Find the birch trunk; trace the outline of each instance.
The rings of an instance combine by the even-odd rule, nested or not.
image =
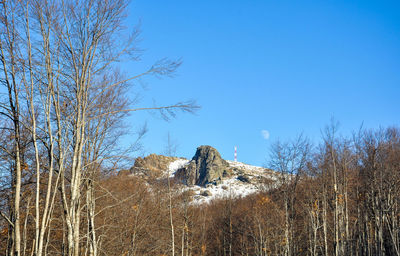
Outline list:
[[[21,184],[21,160],[20,127],[20,121],[19,88],[17,84],[17,73],[16,66],[17,60],[16,51],[17,53],[16,36],[17,32],[15,26],[15,15],[14,10],[9,9],[15,6],[10,7],[6,1],[2,1],[3,11],[3,24],[5,28],[5,36],[7,39],[8,45],[3,44],[3,42],[0,38],[0,56],[3,68],[4,80],[8,95],[8,102],[10,110],[10,117],[13,124],[13,148],[14,152],[13,183],[14,197],[13,208],[13,252],[9,251],[17,256],[20,256],[21,252],[21,242],[20,219]],[[6,58],[6,51],[8,55]]]

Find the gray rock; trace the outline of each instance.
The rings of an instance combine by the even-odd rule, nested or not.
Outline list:
[[[239,180],[246,183],[250,183],[250,180],[248,176],[246,175],[240,175],[236,178]]]
[[[224,170],[222,176],[225,177],[230,177],[231,175],[230,171],[226,170]]]
[[[164,156],[162,155],[151,154],[143,158],[142,157],[138,157],[135,161],[134,165],[130,170],[131,173],[137,175],[142,175],[146,176],[150,178],[159,178],[168,167],[170,163],[178,159],[179,158],[173,157]]]
[[[218,185],[222,184],[222,181],[220,177],[218,179],[213,181],[212,184],[217,186]]]
[[[212,194],[209,190],[205,190],[201,192],[201,195],[206,197],[211,196],[212,196]]]
[[[229,164],[224,160],[221,157],[218,151],[214,148],[210,146],[201,146],[197,148],[195,155],[187,166],[177,171],[176,176],[181,178],[188,185],[197,185],[204,186],[207,184],[212,183],[216,184],[219,183],[223,176],[225,170],[225,174],[229,168]]]

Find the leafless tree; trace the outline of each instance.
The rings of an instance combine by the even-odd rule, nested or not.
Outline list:
[[[281,188],[283,196],[283,204],[285,215],[285,255],[295,255],[293,239],[294,233],[295,204],[296,202],[296,189],[302,173],[304,172],[311,147],[307,139],[300,135],[294,140],[286,143],[282,143],[279,141],[272,145],[269,167],[279,173],[279,184]]]
[[[1,212],[3,217],[8,220],[13,237],[9,241],[9,254],[21,255],[21,222],[20,217],[21,189],[24,147],[21,143],[21,132],[23,128],[32,142],[33,157],[32,164],[35,170],[35,240],[31,249],[37,255],[47,254],[43,249],[45,241],[49,236],[49,225],[59,187],[67,231],[67,255],[80,255],[82,207],[86,207],[88,215],[88,239],[90,246],[90,255],[97,255],[97,249],[94,223],[95,207],[93,184],[94,175],[111,155],[112,149],[121,130],[117,129],[119,121],[130,112],[148,110],[158,110],[165,117],[174,116],[176,110],[192,111],[198,107],[192,102],[174,104],[167,106],[132,107],[128,99],[124,98],[123,90],[127,89],[130,81],[150,75],[161,76],[172,75],[182,62],[162,59],[143,72],[126,78],[115,72],[116,63],[127,56],[137,60],[136,30],[126,38],[122,24],[126,16],[128,1],[83,1],[34,0],[30,1],[2,1],[0,28],[2,33],[0,38],[1,82],[7,93],[7,101],[2,101],[2,116],[13,125],[6,128],[10,132],[13,148],[2,148],[12,159],[11,170],[13,203],[9,214]],[[28,104],[22,109],[21,100]],[[46,186],[42,190],[42,182],[46,182]],[[41,201],[42,193],[44,197],[43,205]],[[82,203],[82,198],[86,198],[86,203]]]

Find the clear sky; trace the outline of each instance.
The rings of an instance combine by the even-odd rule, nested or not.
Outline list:
[[[323,127],[328,124],[332,116],[340,122],[342,133],[347,134],[359,128],[362,122],[367,129],[400,124],[400,1],[272,1],[262,0],[174,1],[136,0],[130,5],[129,26],[140,24],[142,32],[140,46],[144,50],[141,63],[123,63],[122,70],[129,74],[139,73],[161,57],[182,58],[183,64],[174,78],[145,79],[147,89],[141,92],[141,106],[151,105],[154,99],[158,104],[169,104],[194,98],[202,108],[195,115],[178,114],[177,118],[168,122],[147,113],[134,113],[128,121],[134,126],[147,122],[149,131],[143,141],[145,153],[161,153],[165,147],[168,131],[178,146],[178,155],[192,158],[198,145],[210,145],[218,149],[225,159],[233,159],[234,145],[238,146],[238,160],[253,165],[265,165],[269,145],[276,139],[287,140],[302,132],[314,141],[318,141]]]

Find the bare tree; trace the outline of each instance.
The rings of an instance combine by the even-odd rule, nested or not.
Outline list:
[[[20,82],[19,61],[19,47],[20,35],[18,32],[18,16],[19,4],[11,1],[4,1],[0,3],[2,7],[0,19],[0,31],[1,29],[0,46],[1,75],[0,79],[1,83],[5,88],[8,101],[2,103],[2,115],[9,120],[12,124],[11,130],[13,147],[9,153],[13,159],[11,174],[12,178],[13,196],[13,203],[11,215],[8,219],[12,228],[13,237],[10,241],[10,246],[9,255],[21,255],[20,207],[21,200],[22,160],[21,130],[20,113],[21,113],[20,102],[20,93],[21,87]]]
[[[302,173],[305,169],[310,150],[310,144],[307,139],[300,135],[293,141],[285,143],[282,143],[278,141],[272,145],[269,168],[276,170],[279,174],[279,184],[281,188],[283,196],[283,204],[285,215],[285,255],[295,255],[296,253],[293,240],[294,232],[295,205],[296,201],[296,189]]]
[[[399,215],[394,216],[395,212],[399,213],[399,203],[398,199],[400,183],[399,182],[398,170],[399,156],[399,148],[400,142],[398,129],[389,128],[385,130],[381,129],[377,131],[361,131],[355,137],[357,153],[359,159],[358,164],[360,186],[358,190],[360,196],[359,217],[361,226],[359,225],[361,252],[370,255],[399,255],[399,236],[400,232],[398,227]]]
[[[348,252],[349,228],[348,205],[348,175],[350,168],[354,161],[354,157],[352,151],[352,147],[349,141],[345,139],[340,139],[337,134],[338,124],[332,121],[330,125],[326,127],[324,135],[323,134],[324,143],[321,148],[323,152],[323,163],[322,168],[324,173],[331,178],[331,181],[327,180],[332,188],[333,204],[334,239],[334,249],[335,255],[346,255]]]
[[[34,153],[32,164],[35,168],[35,240],[31,249],[37,255],[42,255],[45,241],[49,236],[49,226],[56,196],[59,188],[67,230],[67,250],[69,255],[80,255],[82,207],[86,207],[88,215],[88,239],[90,246],[90,255],[97,255],[97,249],[94,223],[95,203],[92,181],[106,160],[110,158],[119,135],[118,122],[129,112],[148,110],[158,110],[165,117],[174,116],[176,110],[193,111],[197,106],[192,102],[174,104],[166,106],[132,107],[123,93],[130,81],[149,75],[162,76],[172,75],[182,62],[162,59],[143,72],[126,78],[114,72],[116,63],[127,56],[137,60],[135,39],[139,31],[135,31],[128,37],[124,36],[122,23],[126,15],[128,1],[79,1],[56,1],[35,0],[33,1],[3,1],[1,17],[0,58],[2,64],[0,80],[7,92],[8,99],[2,103],[2,116],[12,123],[11,132],[13,145],[12,149],[2,148],[12,159],[11,170],[13,203],[9,214],[1,212],[3,217],[8,220],[13,235],[9,242],[9,254],[20,255],[21,251],[20,217],[21,187],[24,149],[21,143],[21,99],[26,100],[26,122],[23,127],[31,140]],[[45,195],[43,205],[41,203],[41,194]],[[42,189],[42,181],[47,183],[46,188]],[[82,203],[82,195],[85,195],[86,203]]]
[[[177,152],[179,145],[177,141],[172,137],[170,132],[168,132],[167,135],[165,148],[163,153],[167,156],[177,157]]]

